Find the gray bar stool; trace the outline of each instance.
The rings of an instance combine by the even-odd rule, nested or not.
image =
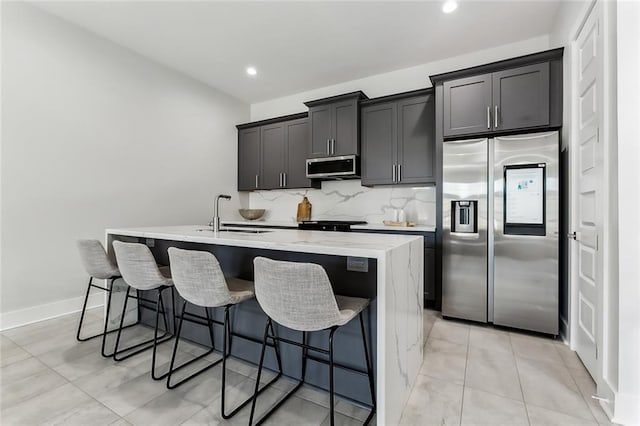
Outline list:
[[[114,281],[122,278],[119,269],[109,257],[100,241],[92,239],[83,239],[77,241],[77,245],[84,268],[90,277],[88,283],[77,331],[76,339],[81,342],[87,341],[97,337],[102,337],[101,353],[103,357],[109,357],[113,354],[105,354],[105,347],[106,335],[115,331],[107,332],[109,315],[112,296],[112,290]],[[93,287],[107,292],[107,305],[103,332],[89,337],[81,337],[81,333],[89,296],[92,288]],[[108,280],[107,287],[100,286],[93,283],[93,279]]]
[[[330,281],[323,267],[318,264],[277,261],[258,256],[254,260],[254,277],[256,296],[258,302],[268,317],[265,330],[257,377],[259,384],[268,338],[277,347],[278,342],[294,345],[302,348],[302,371],[301,378],[297,385],[266,413],[256,424],[261,424],[280,406],[301,387],[305,380],[306,364],[308,359],[329,365],[330,421],[334,426],[334,366],[368,376],[371,399],[371,411],[363,424],[368,424],[375,413],[376,403],[373,370],[367,345],[362,311],[369,305],[369,299],[334,295]],[[356,317],[359,316],[366,368],[362,370],[335,363],[333,359],[333,338],[336,330]],[[307,332],[329,330],[329,350],[307,345]],[[273,321],[285,327],[302,332],[302,343],[276,336],[271,325]],[[252,425],[258,394],[256,390],[253,399],[249,423]],[[329,356],[328,360],[308,354],[309,350]]]
[[[232,337],[235,336],[262,344],[260,340],[232,332],[230,317],[230,308],[255,297],[253,282],[231,277],[225,277],[217,258],[211,253],[204,251],[187,250],[171,247],[168,251],[173,282],[178,293],[184,300],[177,329],[176,339],[167,379],[167,388],[172,389],[180,385],[222,362],[221,405],[221,414],[224,419],[228,419],[253,400],[253,396],[249,397],[230,412],[226,413],[225,402],[226,374],[226,361],[231,351]],[[174,365],[184,320],[207,326],[211,342],[210,350],[178,366]],[[173,373],[210,354],[215,348],[213,328],[213,323],[223,325],[223,339],[222,358],[206,366],[175,383],[170,383]],[[212,319],[208,308],[221,308],[224,307],[224,322]],[[281,376],[282,372],[279,353],[276,352],[277,359],[280,370],[279,374],[256,392],[260,393],[273,383]],[[187,311],[187,303],[203,308],[205,313],[205,317]]]
[[[114,361],[120,361],[152,348],[152,358],[151,375],[154,380],[160,380],[166,377],[168,373],[157,376],[155,370],[157,345],[170,340],[173,336],[169,329],[169,325],[163,300],[163,292],[168,289],[171,293],[172,305],[174,304],[173,285],[168,268],[158,268],[152,253],[146,245],[137,243],[127,243],[119,241],[114,241],[113,246],[118,264],[123,277],[129,286],[126,293],[113,356]],[[155,308],[155,325],[153,338],[119,350],[122,329],[126,313],[127,303],[129,298],[148,303],[153,304]],[[143,299],[140,295],[140,291],[156,291],[156,300]],[[160,312],[163,314],[164,332],[162,336],[158,337],[159,319]],[[136,290],[136,297],[130,294],[132,288]]]

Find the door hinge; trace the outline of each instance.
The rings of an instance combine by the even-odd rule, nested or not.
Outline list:
[[[577,240],[577,236],[576,232],[572,232],[572,233],[567,234],[567,237],[570,239]]]

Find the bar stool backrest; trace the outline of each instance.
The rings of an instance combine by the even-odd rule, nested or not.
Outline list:
[[[118,241],[114,241],[113,246],[118,264],[124,280],[132,287],[139,290],[145,290],[154,289],[163,285],[171,285],[171,280],[162,275],[150,250],[146,245],[138,243],[129,243]]]
[[[92,239],[82,239],[77,241],[77,245],[83,265],[87,273],[92,277],[98,279],[107,279],[119,276],[120,272],[118,268],[108,256],[103,246],[100,241]]]
[[[323,267],[318,264],[278,261],[262,257],[255,257],[254,262],[254,278],[256,297],[261,307],[268,316],[278,323],[295,330],[302,331],[315,331],[325,329],[338,324],[340,320],[340,314],[330,281]]]
[[[223,272],[217,259],[212,253],[204,251],[186,250],[172,247],[168,250],[173,281],[176,289],[183,298],[194,305],[205,307],[216,307],[228,305],[233,302]]]

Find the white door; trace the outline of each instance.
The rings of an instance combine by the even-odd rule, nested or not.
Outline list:
[[[572,343],[578,355],[593,377],[598,378],[598,347],[601,341],[602,307],[603,254],[600,242],[603,228],[603,204],[605,200],[603,189],[603,143],[602,139],[603,108],[603,85],[604,75],[602,38],[600,34],[602,11],[601,3],[597,2],[573,43],[573,89],[572,93],[573,113],[572,179],[571,222],[571,231],[575,231],[575,241],[571,246],[571,286],[578,291],[573,291],[572,316],[573,324]]]

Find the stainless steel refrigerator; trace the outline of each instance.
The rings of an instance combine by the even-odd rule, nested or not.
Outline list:
[[[559,137],[557,131],[519,135],[443,142],[443,200],[442,207],[443,229],[443,287],[442,312],[444,316],[464,319],[535,331],[554,335],[558,335],[559,183]]]

